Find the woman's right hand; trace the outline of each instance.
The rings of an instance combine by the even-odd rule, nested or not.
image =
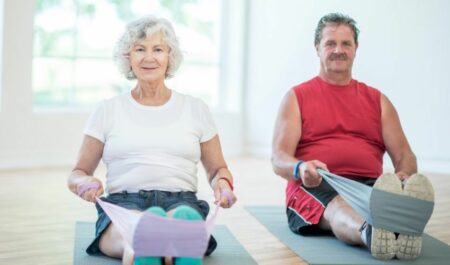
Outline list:
[[[327,165],[324,163],[318,160],[312,160],[310,161],[306,161],[301,164],[299,168],[299,172],[303,185],[308,188],[312,188],[316,187],[320,185],[322,181],[322,177],[320,175],[317,171],[318,168],[328,171]]]
[[[84,182],[77,185],[77,192],[78,196],[87,201],[95,203],[96,202],[96,198],[100,196],[104,193],[103,185],[102,185],[101,181],[95,178],[90,178],[92,179],[88,182]]]

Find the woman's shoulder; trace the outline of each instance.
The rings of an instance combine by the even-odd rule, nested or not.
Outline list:
[[[196,118],[205,116],[206,115],[210,115],[210,109],[208,105],[204,100],[199,97],[194,96],[178,92],[175,92],[180,100],[179,102],[183,102],[183,103],[179,105],[183,106],[183,108],[185,113],[189,113],[191,116]]]
[[[178,92],[178,91],[173,90],[174,95],[180,99],[178,100],[180,100],[194,108],[202,108],[206,106],[208,105],[200,98],[195,96],[194,96]]]
[[[105,107],[109,108],[119,105],[117,104],[121,104],[125,101],[127,101],[130,93],[129,91],[116,95],[111,97],[103,99],[99,104],[104,106]]]
[[[121,106],[123,105],[124,100],[126,100],[126,93],[121,93],[123,94],[116,95],[112,97],[108,98],[102,100],[97,103],[95,108],[94,109],[94,113],[103,113],[103,115],[107,115],[108,116]]]

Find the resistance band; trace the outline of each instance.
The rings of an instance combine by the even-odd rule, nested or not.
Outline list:
[[[210,236],[212,232],[220,207],[217,206],[213,214],[209,215],[207,221],[199,220],[187,220],[167,218],[156,215],[150,212],[139,212],[130,210],[101,200],[98,197],[96,200],[111,220],[125,240],[133,250],[135,256],[161,256],[184,257],[203,258],[207,248]],[[86,191],[99,188],[99,183],[87,183],[81,186],[77,193],[81,196]],[[223,191],[221,195],[226,197],[229,204],[233,201],[230,192]]]
[[[318,168],[319,174],[338,192],[347,203],[370,224],[375,227],[402,234],[411,235],[421,235],[433,211],[434,206],[434,202],[419,199],[409,196],[389,192],[368,186],[358,182],[334,174]]]

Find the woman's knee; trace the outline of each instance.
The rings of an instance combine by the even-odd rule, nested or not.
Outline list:
[[[118,258],[122,258],[124,251],[124,247],[125,243],[123,238],[122,236],[112,223],[106,228],[106,229],[100,238],[99,245],[101,252],[108,256]]]

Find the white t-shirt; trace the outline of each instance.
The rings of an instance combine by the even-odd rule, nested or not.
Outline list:
[[[102,159],[107,168],[107,174],[106,193],[112,193],[124,191],[135,192],[142,190],[187,191],[197,191],[197,164],[200,160],[201,155],[200,144],[211,139],[218,133],[207,105],[199,99],[173,91],[168,102],[161,106],[146,106],[135,101],[130,92],[123,94],[102,102],[93,113],[89,119],[83,134],[94,137],[104,143],[104,147]]]

